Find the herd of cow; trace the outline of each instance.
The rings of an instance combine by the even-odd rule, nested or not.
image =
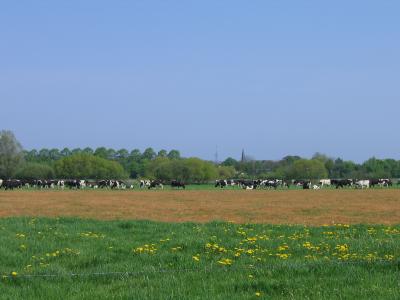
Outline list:
[[[119,180],[104,180],[94,181],[74,179],[64,180],[24,180],[14,179],[4,180],[0,179],[0,189],[3,188],[7,190],[19,189],[24,187],[27,188],[54,189],[56,188],[61,189],[67,188],[72,189],[82,189],[86,188],[95,189],[106,189],[104,188],[113,189],[133,189],[136,187],[132,184],[127,184],[126,182]],[[148,189],[159,188],[163,189],[165,183],[159,180],[139,180],[139,188],[146,188]],[[180,181],[173,180],[169,183],[172,188],[181,188],[185,189],[186,187],[184,183]]]
[[[215,181],[215,187],[223,188],[229,186],[238,186],[244,189],[252,190],[258,188],[277,189],[278,187],[285,188],[290,188],[291,184],[293,186],[301,187],[304,189],[312,189],[316,190],[324,187],[328,187],[332,186],[338,188],[350,187],[359,188],[363,189],[377,186],[382,187],[389,187],[393,185],[392,179],[366,179],[362,180],[352,179],[323,179],[319,180],[318,184],[312,184],[311,180],[295,180],[287,181],[279,179],[268,179],[264,180],[260,179],[254,180],[240,180],[224,179],[220,179]],[[400,185],[400,181],[396,184]]]
[[[290,186],[302,187],[304,189],[319,189],[331,186],[338,188],[353,187],[363,189],[377,186],[382,187],[389,187],[394,184],[391,179],[368,179],[364,180],[346,179],[323,179],[314,185],[310,180],[292,180],[290,181],[278,179],[237,180],[231,179],[220,179],[215,181],[215,187],[224,188],[230,186],[236,186],[246,190],[267,189],[290,188]],[[62,189],[66,188],[73,189],[81,189],[85,188],[96,189],[134,189],[135,186],[120,180],[104,180],[94,181],[74,179],[62,180],[20,180],[16,179],[0,180],[0,189],[11,190],[25,187],[29,188],[52,189],[57,188]],[[183,181],[174,180],[167,182],[159,180],[140,180],[137,185],[141,189],[163,189],[166,184],[170,185],[173,188],[180,188],[185,189],[186,185]],[[400,181],[396,184],[400,185]]]

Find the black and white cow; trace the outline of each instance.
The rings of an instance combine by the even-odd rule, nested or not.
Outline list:
[[[353,185],[354,181],[351,179],[331,179],[331,184],[335,186],[337,190],[338,188],[351,187]]]
[[[277,189],[278,187],[283,185],[283,181],[278,179],[269,179],[265,180],[261,180],[259,184],[261,188],[262,187],[270,189],[273,188],[273,189]]]
[[[163,185],[161,180],[152,180],[150,183],[150,185],[148,187],[149,190],[153,188],[158,188],[163,189]]]
[[[139,187],[141,188],[145,188],[150,186],[151,182],[152,181],[148,180],[143,179],[145,180],[140,180]]]
[[[66,180],[65,182],[65,186],[66,186],[70,189],[80,189],[81,187],[81,180]]]
[[[183,182],[176,180],[172,180],[171,183],[171,187],[174,188],[175,188],[175,187],[179,189],[179,188],[183,187],[181,188],[185,189],[185,185],[184,182]]]
[[[311,188],[311,181],[303,181],[302,187],[303,189],[307,189],[307,190]]]
[[[241,180],[237,182],[239,183],[239,184],[242,189],[251,190],[256,190],[258,185],[257,180]]]
[[[230,179],[226,180],[222,179],[219,179],[215,181],[215,187],[218,187],[223,188],[227,186],[235,186],[236,184],[236,182],[235,181]]]
[[[390,179],[370,179],[369,182],[370,180],[370,185],[371,187],[375,187],[377,185],[381,187],[387,187],[392,186],[393,183],[392,182]]]

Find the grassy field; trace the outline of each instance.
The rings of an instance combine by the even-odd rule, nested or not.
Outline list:
[[[0,222],[0,272],[2,276],[0,283],[0,299],[111,299],[257,299],[396,299],[400,293],[399,280],[400,254],[400,226],[360,225],[337,224],[330,226],[313,227],[273,225],[239,225],[231,223],[209,223],[205,224],[185,223],[176,224],[139,221],[100,221],[65,218],[57,219],[35,218],[2,218]]]

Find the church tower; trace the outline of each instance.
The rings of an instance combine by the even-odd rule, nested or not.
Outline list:
[[[244,149],[242,149],[241,160],[242,163],[245,162],[245,158],[246,160],[245,155]]]

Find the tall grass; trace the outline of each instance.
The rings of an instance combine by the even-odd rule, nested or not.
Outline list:
[[[316,227],[260,225],[223,223],[196,224],[192,223],[174,224],[140,221],[98,221],[66,218],[48,219],[9,218],[0,220],[0,273],[3,277],[0,281],[0,299],[189,299],[250,299],[255,298],[278,299],[396,299],[400,295],[399,280],[400,254],[400,226],[337,225]]]

